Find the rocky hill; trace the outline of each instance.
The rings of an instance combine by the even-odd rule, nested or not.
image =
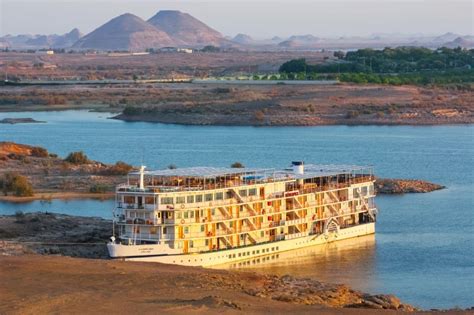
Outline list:
[[[139,17],[129,13],[126,13],[111,20],[85,36],[75,43],[72,48],[77,49],[113,50],[134,51],[143,51],[148,48],[155,48],[167,46],[173,46],[176,42],[172,39],[163,31],[159,30]]]
[[[187,13],[173,10],[162,10],[147,21],[159,30],[164,32],[175,41],[178,45],[193,46],[202,46],[211,45],[218,46],[229,45],[232,43],[224,38],[222,34],[208,26],[204,23]]]

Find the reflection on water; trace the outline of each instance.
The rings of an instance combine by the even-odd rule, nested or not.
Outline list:
[[[213,268],[248,270],[263,273],[282,275],[290,274],[294,276],[304,277],[316,279],[324,282],[341,283],[349,283],[355,288],[366,291],[372,291],[377,286],[373,283],[374,279],[372,276],[375,262],[375,234],[334,242],[328,244],[312,246],[295,250],[283,252],[277,254],[269,255],[216,266]]]

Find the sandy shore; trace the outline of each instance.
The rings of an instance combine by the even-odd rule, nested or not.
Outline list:
[[[5,196],[0,196],[0,201],[12,202],[16,202],[20,203],[25,202],[29,202],[37,200],[43,200],[62,199],[66,200],[71,199],[99,199],[103,200],[108,199],[114,199],[114,192],[102,193],[96,193],[74,192],[45,192],[43,193],[35,193],[34,196],[24,197],[19,197],[11,195]]]
[[[323,284],[313,280],[298,279],[287,276],[281,277],[244,272],[235,272],[149,263],[143,263],[102,260],[92,260],[62,257],[25,255],[27,256],[0,256],[0,271],[2,282],[0,289],[0,314],[21,314],[80,313],[93,314],[114,313],[155,314],[159,313],[174,314],[256,313],[331,314],[407,314],[403,311],[384,309],[380,307],[369,309],[361,305],[348,308],[343,306],[354,302],[378,298],[350,289],[343,285],[333,285]],[[442,314],[473,314],[467,311],[446,311]],[[441,312],[416,312],[415,313],[432,314]],[[392,297],[395,304],[397,299]]]
[[[393,295],[369,294],[354,290],[345,285],[324,283],[311,279],[296,278],[291,276],[278,276],[238,271],[232,271],[150,263],[127,262],[107,259],[105,241],[111,233],[110,221],[98,218],[38,213],[12,216],[0,216],[0,314],[99,313],[132,313],[144,314],[161,312],[168,313],[266,313],[271,312],[288,313],[349,314],[392,314],[413,311],[413,307],[402,302]],[[94,258],[94,259],[74,258],[70,256]],[[451,312],[458,315],[464,312]]]

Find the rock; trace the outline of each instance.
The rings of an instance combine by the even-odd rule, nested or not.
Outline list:
[[[378,193],[383,194],[392,194],[415,193],[425,193],[445,188],[445,186],[440,185],[420,180],[414,180],[392,179],[387,179],[377,178],[375,184],[375,188]]]

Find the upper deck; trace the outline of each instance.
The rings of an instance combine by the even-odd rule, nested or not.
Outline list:
[[[282,169],[262,168],[235,168],[213,167],[194,167],[186,168],[131,172],[127,179],[127,183],[117,186],[117,193],[131,192],[144,193],[159,193],[190,192],[230,188],[237,188],[243,186],[287,182],[318,183],[320,188],[329,187],[333,184],[339,185],[344,184],[348,185],[363,181],[371,180],[373,176],[372,166],[307,164],[303,167],[302,163],[289,168]],[[143,176],[143,184],[136,178]]]

